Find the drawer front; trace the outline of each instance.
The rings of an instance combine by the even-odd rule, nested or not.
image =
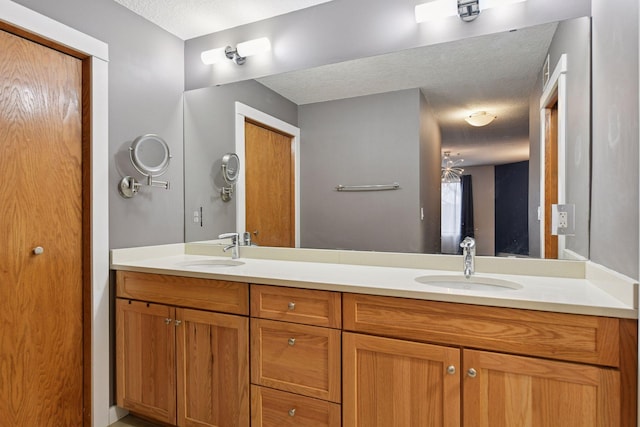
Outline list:
[[[341,408],[338,404],[253,385],[251,391],[251,409],[252,419],[251,426],[256,427],[341,427]]]
[[[343,297],[344,323],[345,330],[406,339],[520,354],[618,367],[620,363],[620,327],[618,319],[601,317],[462,304],[351,294],[344,293]]]
[[[269,319],[278,320],[340,329],[341,325],[341,294],[336,292],[301,289],[273,286],[251,285],[251,316]]]
[[[155,274],[121,271],[116,271],[117,288],[116,292],[118,297],[173,305],[183,307],[201,309],[235,314],[248,315],[248,284],[244,283],[205,279]]]
[[[339,330],[260,319],[251,319],[251,383],[340,403],[341,353],[341,334]]]

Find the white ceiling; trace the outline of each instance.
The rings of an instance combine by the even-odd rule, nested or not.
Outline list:
[[[333,0],[161,0],[113,0],[182,39],[186,40],[215,32],[258,21],[324,3]]]

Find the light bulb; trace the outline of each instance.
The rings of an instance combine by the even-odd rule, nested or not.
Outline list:
[[[256,39],[247,41],[246,42],[238,43],[237,48],[237,54],[241,57],[247,57],[266,52],[271,50],[271,43],[267,37],[264,37]]]

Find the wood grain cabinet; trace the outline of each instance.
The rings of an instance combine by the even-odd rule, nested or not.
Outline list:
[[[184,426],[226,426],[249,427],[249,394],[248,317],[239,314],[248,314],[248,284],[137,273],[118,272],[116,308],[117,405],[142,416],[173,425]],[[208,311],[217,308],[229,310],[238,314],[231,314]],[[176,305],[159,304],[165,295]],[[192,294],[191,285],[201,289],[205,294]],[[216,294],[210,299],[206,299],[206,294]],[[221,298],[220,294],[227,294],[229,299]],[[219,301],[219,308],[211,302]]]
[[[251,380],[252,384],[251,409],[253,427],[305,426],[314,427],[337,427],[341,425],[340,414],[341,390],[341,330],[341,293],[256,285],[251,285]]]
[[[629,320],[446,303],[350,294],[343,294],[343,427],[431,426],[498,427],[528,426],[551,427],[592,427],[636,426],[635,400],[637,395],[637,322]]]

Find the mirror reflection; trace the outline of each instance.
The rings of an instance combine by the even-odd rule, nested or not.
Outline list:
[[[288,191],[268,189],[269,204],[288,205],[291,211],[271,215],[279,221],[288,214],[298,234],[300,247],[431,253],[456,253],[456,243],[467,234],[475,235],[478,255],[571,258],[588,258],[590,106],[590,18],[577,19],[457,41],[215,87],[185,92],[185,232],[187,241],[208,240],[229,229],[261,234],[246,223],[236,224],[237,218],[247,218],[245,202],[222,203],[219,190],[224,184],[218,159],[226,152],[237,151],[246,170],[265,170],[265,176],[257,178],[258,184],[288,168],[299,173],[292,172]],[[264,153],[251,160],[249,149],[241,154],[236,148],[238,132],[236,101],[300,129],[299,163],[282,167],[268,165]],[[544,212],[552,204],[574,205],[572,236],[550,236],[551,219]],[[399,191],[338,192],[337,185],[374,185],[399,183]],[[447,159],[462,168],[460,182],[441,182]],[[464,119],[484,113],[494,119],[484,126],[473,126]],[[246,185],[246,195],[265,193],[244,179],[244,170],[237,188]],[[280,133],[273,127],[247,117],[247,124],[269,132]],[[202,210],[202,222],[190,222],[190,213]],[[548,153],[549,138],[540,136],[556,134],[556,146]],[[564,54],[566,69],[551,79]],[[472,192],[465,195],[463,182],[470,180]],[[280,233],[263,224],[266,235]],[[278,193],[287,194],[287,201],[278,200]],[[471,210],[461,208],[466,197]],[[555,156],[556,166],[541,166],[550,162]],[[560,177],[556,184],[549,178],[553,175]],[[556,194],[556,200],[546,198],[546,194]],[[258,140],[272,140],[271,135]]]

